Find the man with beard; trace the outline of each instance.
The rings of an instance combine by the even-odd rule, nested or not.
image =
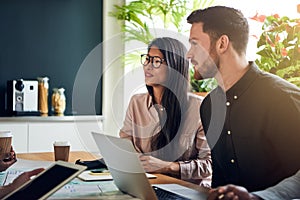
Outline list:
[[[300,122],[300,89],[294,85],[274,75],[262,71],[252,62],[248,62],[246,58],[246,52],[249,34],[249,28],[247,20],[239,10],[222,6],[217,6],[193,11],[187,18],[188,23],[192,24],[189,39],[191,46],[187,56],[195,67],[196,79],[215,77],[218,82],[218,87],[211,92],[204,100],[200,109],[201,118],[206,136],[212,151],[213,174],[212,187],[216,187],[228,184],[240,185],[246,188],[249,192],[261,190],[274,185],[281,180],[294,174],[300,169]]]

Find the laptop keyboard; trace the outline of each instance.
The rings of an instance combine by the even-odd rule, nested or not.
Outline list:
[[[155,192],[158,199],[159,200],[190,200],[187,198],[182,196],[171,192],[154,186],[152,186]]]

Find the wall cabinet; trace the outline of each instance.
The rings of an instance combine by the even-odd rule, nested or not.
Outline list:
[[[103,132],[103,117],[99,116],[77,116],[75,117],[72,116],[68,117],[22,117],[4,118],[0,118],[0,130],[8,130],[12,131],[13,137],[13,147],[17,153],[42,152],[53,152],[53,141],[69,141],[71,144],[71,151],[81,151],[98,152],[98,149],[91,135],[91,131],[98,132]]]

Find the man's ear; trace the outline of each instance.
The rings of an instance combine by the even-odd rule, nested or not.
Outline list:
[[[226,35],[222,35],[218,40],[216,44],[216,48],[219,53],[221,54],[225,52],[229,47],[229,41],[230,43],[228,36]]]

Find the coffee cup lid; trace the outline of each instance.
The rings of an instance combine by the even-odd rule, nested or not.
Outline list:
[[[52,144],[55,146],[70,146],[70,142],[68,141],[56,141]]]
[[[10,131],[0,131],[0,137],[12,137],[12,132]]]

